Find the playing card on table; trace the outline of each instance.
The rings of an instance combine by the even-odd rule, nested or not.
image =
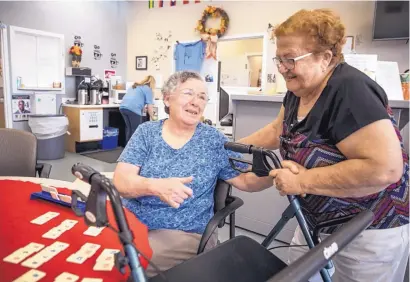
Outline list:
[[[56,188],[43,184],[41,184],[42,190],[43,191],[51,193],[52,192],[58,194],[58,192]]]
[[[60,214],[56,212],[48,212],[38,217],[31,221],[30,222],[34,224],[41,225],[58,216]]]
[[[55,278],[54,282],[66,282],[70,281],[74,282],[78,280],[79,278],[79,276],[66,272],[64,272]]]
[[[34,282],[38,281],[43,278],[47,274],[44,272],[40,271],[32,269],[31,269],[15,280],[12,282]]]
[[[35,253],[44,248],[44,245],[36,243],[30,243],[24,247],[17,250],[8,256],[3,259],[3,261],[12,263],[17,264],[19,263],[34,253]]]
[[[117,249],[104,249],[102,253],[101,253],[97,259],[97,262],[103,261],[106,262],[110,262],[114,263],[115,255],[116,253],[121,252]]]
[[[56,239],[66,231],[68,231],[67,230],[59,226],[51,229],[47,232],[42,235],[43,238],[52,239]]]
[[[72,263],[81,264],[85,262],[89,257],[84,254],[79,253],[75,253],[71,255],[65,260]]]
[[[71,196],[65,195],[60,194],[59,196],[60,200],[61,200],[67,203],[71,204],[72,200]]]
[[[97,261],[93,268],[94,271],[110,271],[112,270],[114,266],[114,262]]]
[[[84,278],[80,281],[83,282],[102,282],[103,280],[104,279],[96,278]]]
[[[91,226],[82,234],[90,236],[94,236],[94,237],[99,235],[105,227],[97,227]]]
[[[46,248],[45,250],[49,251],[53,249],[58,249],[56,250],[62,251],[69,247],[69,244],[64,242],[56,241],[55,242],[47,247]]]
[[[30,256],[30,255],[34,253],[27,250],[21,249],[19,249],[17,250],[8,256],[3,259],[3,261],[11,263],[17,264],[24,260],[26,258]]]
[[[78,222],[77,220],[75,220],[67,219],[63,221],[60,225],[62,227],[66,229],[67,230],[68,230],[75,226]]]
[[[57,200],[61,200],[60,199],[57,192],[49,192],[53,199]]]
[[[36,269],[34,268],[36,268],[40,266],[46,262],[47,261],[43,259],[36,255],[24,261],[21,265],[27,267]]]
[[[101,246],[102,245],[91,243],[86,243],[80,248],[83,249],[88,249],[97,251]]]
[[[36,252],[44,248],[45,246],[42,244],[37,243],[33,242],[30,243],[24,247],[22,248],[29,250],[34,250]]]
[[[65,250],[69,245],[69,244],[62,242],[57,241],[52,244],[48,246],[32,257],[23,262],[22,265],[28,267],[32,268],[36,268],[49,261],[50,260],[59,253]]]

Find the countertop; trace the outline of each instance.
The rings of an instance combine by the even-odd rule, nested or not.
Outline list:
[[[70,104],[62,104],[63,107],[83,108],[85,109],[100,108],[119,108],[120,104],[108,104],[92,105],[88,105]]]
[[[233,93],[229,96],[231,96],[232,101],[250,101],[271,102],[275,102],[282,103],[285,95],[283,94],[275,94],[271,95],[259,94],[235,93]],[[410,101],[404,100],[389,100],[389,104],[391,108],[409,109]]]

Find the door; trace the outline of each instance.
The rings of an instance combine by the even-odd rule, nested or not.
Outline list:
[[[256,55],[254,56],[249,56],[247,57],[248,61],[249,71],[249,85],[246,86],[253,87],[261,87],[261,82],[262,62],[262,55]]]

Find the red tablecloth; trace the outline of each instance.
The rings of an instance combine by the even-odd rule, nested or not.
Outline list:
[[[110,272],[104,271],[93,271],[96,260],[104,248],[110,248],[123,250],[117,234],[107,227],[96,237],[87,236],[82,233],[88,228],[83,218],[77,217],[71,209],[57,204],[42,200],[30,200],[30,193],[41,191],[41,185],[19,181],[0,181],[0,282],[12,281],[31,269],[18,264],[14,264],[2,261],[5,257],[31,242],[41,243],[47,246],[56,241],[67,242],[70,246],[37,269],[46,273],[45,277],[39,281],[52,281],[63,272],[68,272],[80,276],[79,282],[83,277],[101,278],[105,281],[125,281],[129,274],[128,267],[126,275],[122,275],[115,267]],[[135,238],[134,242],[138,249],[150,258],[152,254],[148,240],[148,229],[131,213],[126,210],[126,216]],[[76,252],[87,242],[101,244],[100,248],[94,256],[88,259],[82,264],[75,264],[66,261],[67,257]],[[71,219],[78,220],[78,223],[55,240],[40,237],[53,227],[58,226],[64,219]],[[36,225],[29,222],[35,218],[49,211],[57,212],[61,214],[43,225]],[[107,211],[110,223],[116,228],[116,224],[111,207],[107,204]],[[144,267],[148,264],[145,260],[141,260]]]

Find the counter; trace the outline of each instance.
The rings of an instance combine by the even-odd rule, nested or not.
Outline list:
[[[70,104],[62,104],[63,107],[68,107],[82,109],[87,109],[104,108],[119,108],[120,104],[108,104],[92,105],[88,105]]]
[[[103,138],[103,128],[107,126],[117,128],[119,129],[118,146],[125,147],[126,143],[125,136],[125,123],[119,109],[120,104],[83,105],[75,104],[62,104],[63,113],[68,117],[69,122],[69,126],[68,130],[72,135],[66,135],[66,149],[67,151],[76,153],[85,150],[97,149],[96,146],[97,142]],[[164,108],[162,100],[154,100],[154,104],[158,111],[158,118],[162,119],[167,117]]]
[[[238,140],[251,134],[273,121],[279,113],[284,96],[283,94],[272,95],[256,94],[249,94],[245,91],[236,90],[229,92],[232,101],[233,123],[233,139]],[[258,193],[246,193],[233,188],[232,194],[239,197],[244,200],[244,204],[236,213],[236,225],[246,229],[260,234],[267,235],[277,222],[288,205],[287,198],[281,197],[275,189],[270,188]],[[409,101],[389,101],[390,106],[402,132],[403,137],[406,148],[408,149],[408,143]],[[293,218],[284,228],[277,238],[286,242],[290,242],[297,223]],[[280,156],[278,149],[275,153]],[[245,156],[250,160],[249,155]]]

